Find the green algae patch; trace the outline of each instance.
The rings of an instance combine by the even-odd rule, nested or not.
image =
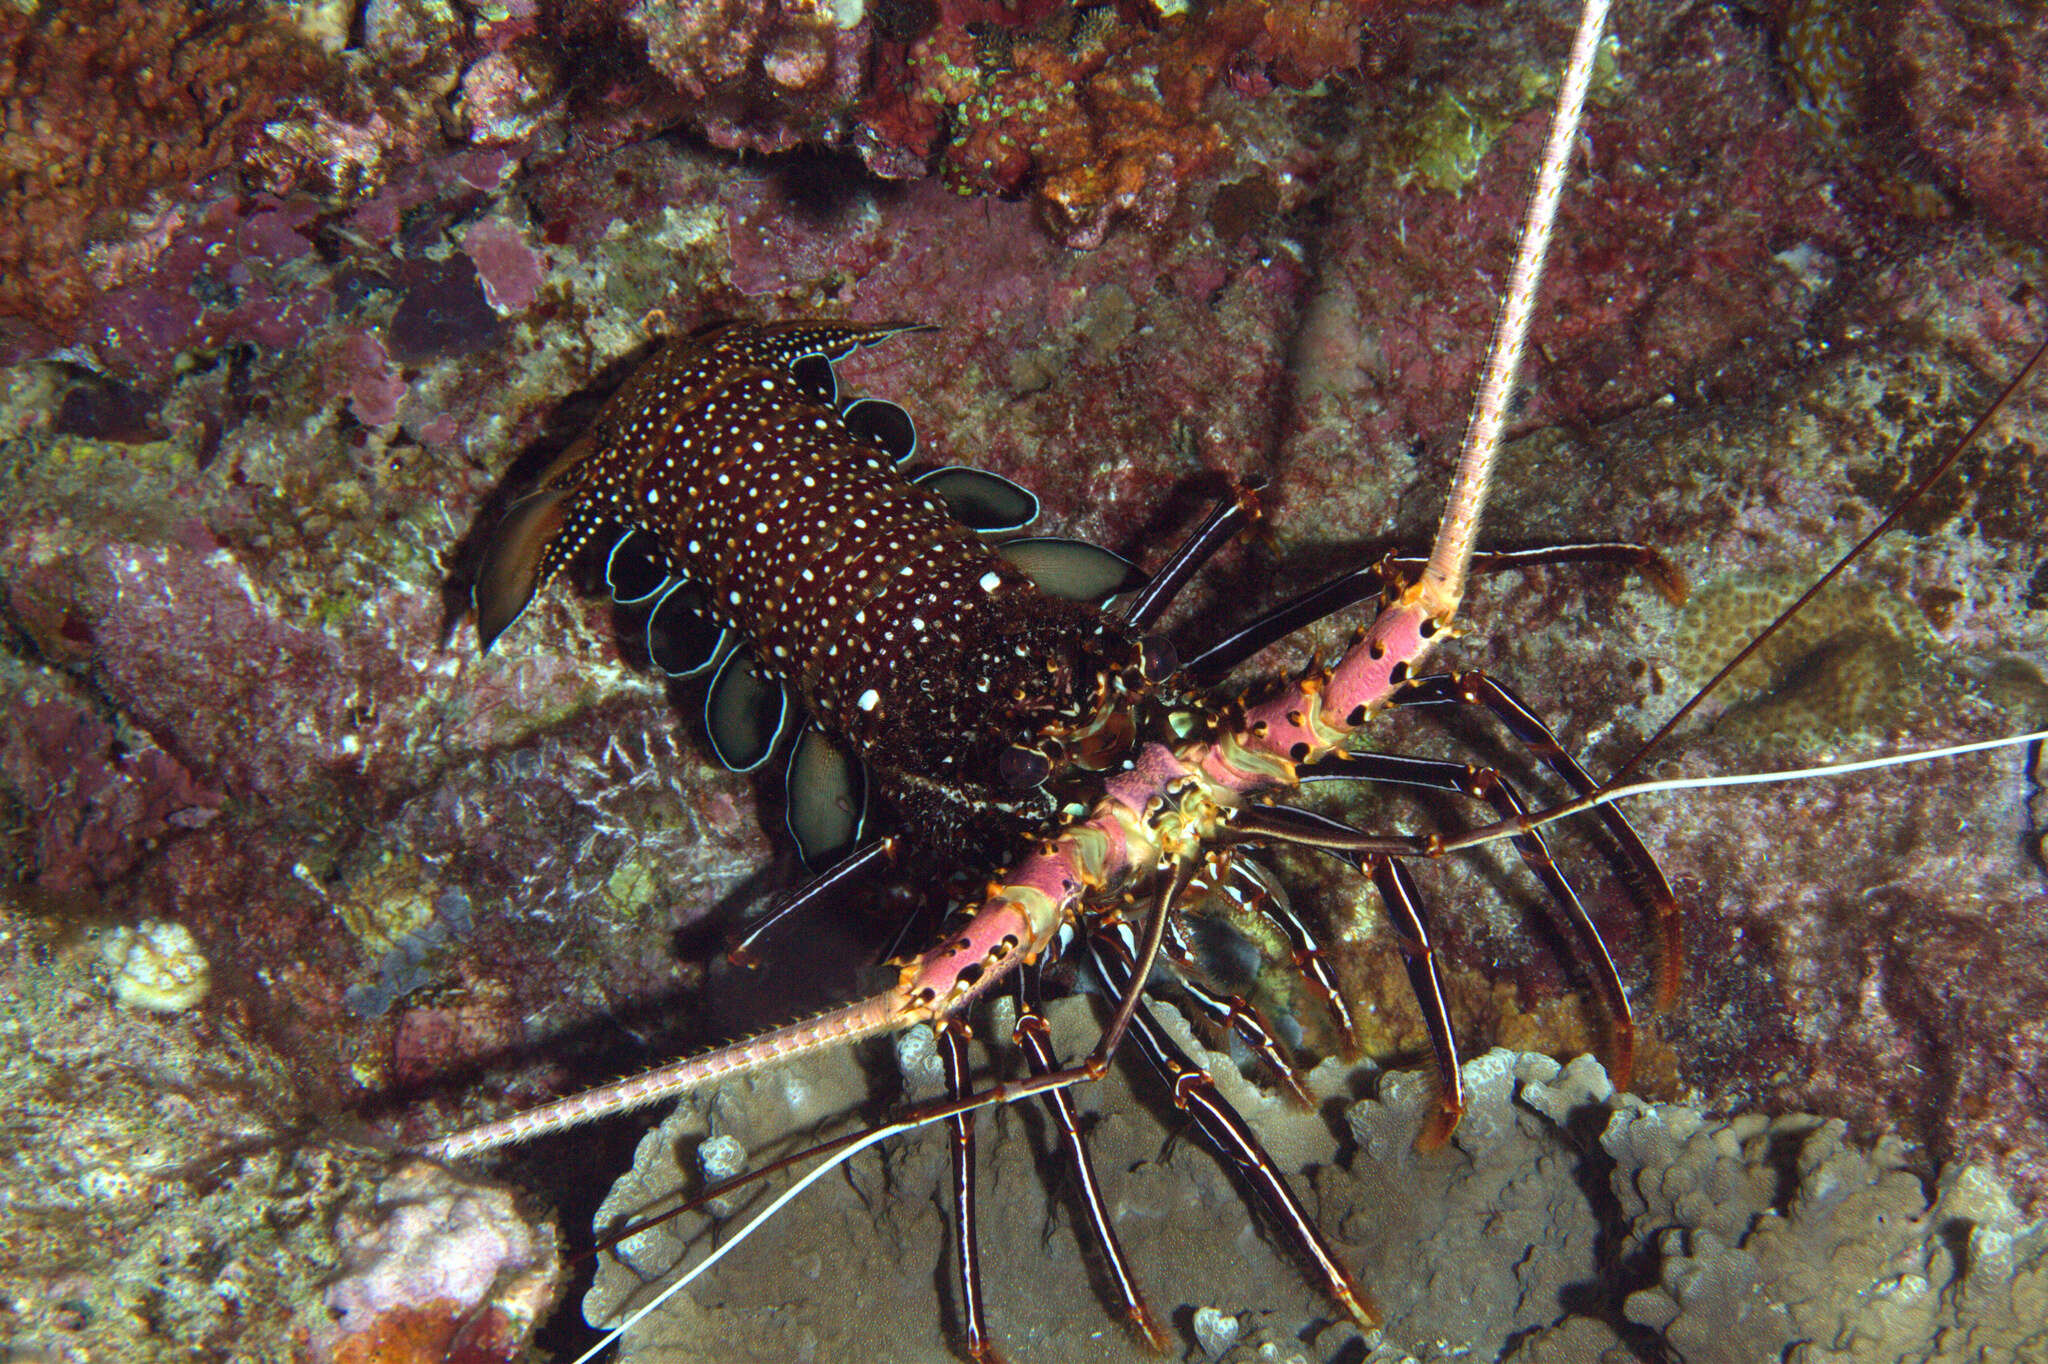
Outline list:
[[[1419,181],[1430,188],[1457,195],[1478,178],[1489,153],[1508,129],[1529,112],[1549,106],[1558,81],[1557,69],[1529,64],[1506,74],[1495,89],[1487,91],[1440,88],[1431,95],[1404,128],[1399,144],[1402,160],[1393,177],[1397,189]],[[1616,40],[1610,34],[1600,45],[1588,98],[1603,105],[1617,97],[1621,88]]]

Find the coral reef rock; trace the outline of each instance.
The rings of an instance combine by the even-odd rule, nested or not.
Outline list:
[[[1435,1103],[1435,1077],[1424,1072],[1350,1073],[1328,1062],[1311,1075],[1327,1106],[1306,1114],[1249,1086],[1217,1052],[1205,1058],[1312,1206],[1386,1316],[1383,1329],[1362,1339],[1308,1283],[1279,1235],[1259,1227],[1217,1162],[1190,1137],[1174,1139],[1169,1107],[1148,1075],[1131,1091],[1120,1074],[1078,1091],[1107,1198],[1135,1274],[1182,1346],[1220,1360],[1571,1361],[1639,1359],[1647,1349],[1684,1361],[2025,1360],[2048,1350],[2048,1223],[2025,1219],[1995,1177],[1979,1166],[1915,1166],[1895,1139],[1854,1142],[1841,1122],[1804,1115],[1719,1117],[1615,1092],[1598,1063],[1494,1050],[1463,1067],[1469,1110],[1449,1145],[1423,1153],[1413,1145]],[[943,1131],[932,1128],[858,1157],[805,1192],[707,1275],[628,1333],[625,1358],[942,1360],[958,1304],[933,1295],[933,1282],[950,1283],[949,1174]],[[979,1119],[983,1265],[992,1329],[1031,1358],[1099,1361],[1151,1359],[1101,1296],[1092,1247],[1036,1107],[1023,1105]],[[706,1149],[718,1144],[717,1175],[731,1173],[734,1142],[760,1162],[828,1134],[869,1092],[856,1058],[843,1053],[693,1097],[642,1143],[639,1160],[598,1216],[600,1232],[703,1186]],[[594,1324],[615,1321],[764,1206],[774,1183],[634,1234],[605,1263],[584,1308]],[[1094,1015],[1084,1001],[1054,1005],[1055,1028],[1070,1050],[1085,1046]],[[1377,1097],[1346,1103],[1341,1096],[1377,1084]]]
[[[1425,545],[1436,523],[1574,15],[1571,1],[1061,0],[13,0],[0,19],[0,846],[12,1111],[1,1336],[57,1358],[272,1358],[278,1341],[327,1329],[340,1209],[374,1211],[389,1152],[853,996],[901,927],[889,900],[827,907],[761,942],[758,972],[725,971],[725,937],[801,874],[768,779],[719,770],[701,736],[701,697],[648,669],[639,628],[583,579],[546,594],[487,657],[464,619],[480,543],[653,344],[720,317],[929,321],[938,328],[847,359],[845,391],[902,402],[929,458],[1010,476],[1042,499],[1044,532],[1100,542],[1151,568],[1233,481],[1264,480],[1262,527],[1207,566],[1160,624],[1184,658],[1331,575]],[[1511,684],[1597,777],[1617,771],[1791,586],[1808,583],[1942,456],[2048,329],[2041,6],[2028,0],[1619,0],[1482,533],[1490,548],[1627,539],[1653,544],[1702,588],[1683,612],[1630,573],[1565,565],[1485,577],[1440,660]],[[1640,1032],[1636,1089],[1727,1113],[1814,1114],[1901,1139],[1925,1167],[1993,1169],[2026,1218],[2048,1213],[2048,807],[2039,758],[2004,752],[1807,784],[1649,797],[1629,812],[1678,892],[1686,965],[1677,998]],[[2048,723],[2048,387],[2037,380],[1752,680],[1725,686],[1640,764],[1647,776],[1730,774],[1990,738]],[[1093,1100],[1146,1287],[1241,1360],[1360,1351],[1204,1154],[1113,1087]],[[1565,1055],[1597,1044],[1604,1021],[1514,854],[1479,850],[1416,867],[1461,1044]],[[848,1209],[848,1242],[796,1246],[821,1274],[772,1306],[858,1280],[892,1308],[805,1327],[845,1356],[938,1354],[950,1309],[932,1298],[944,1219],[875,1171],[940,1182],[940,1141],[853,1166],[914,1268],[871,1264],[872,1212]],[[1074,1359],[1121,1342],[1055,1200],[1060,1292],[1036,1297],[1044,1182],[1022,1143],[989,1139],[992,1251],[992,1310],[1017,1331],[1043,1315]],[[1424,1033],[1385,914],[1348,868],[1275,859],[1287,896],[1320,931],[1373,1059],[1411,1064]],[[1768,1246],[1716,1226],[1675,1247],[1613,1222],[1644,1249],[1637,1307],[1526,1318],[1553,1354],[1649,1327],[1706,1290],[1659,1276],[1714,1241],[1777,1275]],[[1361,1209],[1348,1127],[1242,1098],[1287,1165],[1337,1179],[1323,1220],[1365,1257],[1415,1256],[1440,1230],[1383,1237]],[[627,1120],[507,1152],[491,1170],[584,1221],[642,1134]],[[1374,721],[1375,748],[1495,766],[1533,803],[1559,794],[1541,762],[1484,720],[1404,707]],[[1552,843],[1637,1000],[1660,964],[1656,926],[1571,826]],[[1487,816],[1467,802],[1320,786],[1315,797],[1364,828],[1423,832]],[[1366,619],[1363,604],[1269,649],[1216,699],[1330,657]],[[1321,1013],[1275,968],[1257,1001],[1286,1039],[1313,1049]],[[1394,1308],[1410,1271],[1375,1259],[1366,1272]],[[787,1134],[766,1121],[734,1140],[758,1154]],[[1396,1320],[1418,1351],[1441,1329],[1411,1313]],[[982,1119],[993,1135],[1040,1121],[1019,1110]],[[1586,1170],[1593,1137],[1555,1159]]]
[[[8,1113],[8,1149],[0,1170],[0,1338],[9,1358],[84,1361],[143,1359],[274,1361],[406,1364],[445,1360],[458,1340],[477,1364],[513,1358],[559,1289],[555,1228],[512,1190],[306,1127],[310,1097],[289,1064],[224,1013],[117,1008],[106,978],[118,974],[87,946],[0,907],[0,1097]],[[175,925],[145,925],[160,952]]]

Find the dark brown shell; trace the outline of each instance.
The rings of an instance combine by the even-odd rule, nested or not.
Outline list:
[[[514,507],[489,550],[477,590],[480,631],[487,645],[550,577],[591,542],[635,526],[654,534],[671,569],[697,585],[715,624],[745,634],[764,673],[793,689],[819,727],[862,759],[917,834],[939,840],[1013,830],[1021,816],[1046,814],[1048,798],[1005,788],[996,776],[998,756],[1013,743],[1035,746],[1091,720],[1115,678],[1135,665],[1139,646],[1130,632],[1094,606],[1049,596],[852,431],[794,377],[792,363],[810,354],[833,358],[908,328],[741,323],[668,344],[628,379],[584,437],[542,475],[538,489]]]

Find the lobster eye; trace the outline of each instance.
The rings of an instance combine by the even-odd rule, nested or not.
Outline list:
[[[1050,770],[1050,762],[1042,752],[1019,745],[1012,745],[1003,751],[997,760],[997,773],[1003,785],[1017,789],[1035,787],[1045,780]]]
[[[1177,650],[1164,635],[1148,635],[1139,642],[1139,670],[1141,678],[1147,681],[1157,681],[1169,676],[1179,669],[1180,663]]]

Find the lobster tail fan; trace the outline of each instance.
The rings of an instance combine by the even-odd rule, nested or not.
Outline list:
[[[481,651],[488,652],[497,638],[513,623],[529,604],[541,582],[543,559],[566,523],[572,493],[566,490],[545,489],[516,502],[493,533],[472,592]]]

